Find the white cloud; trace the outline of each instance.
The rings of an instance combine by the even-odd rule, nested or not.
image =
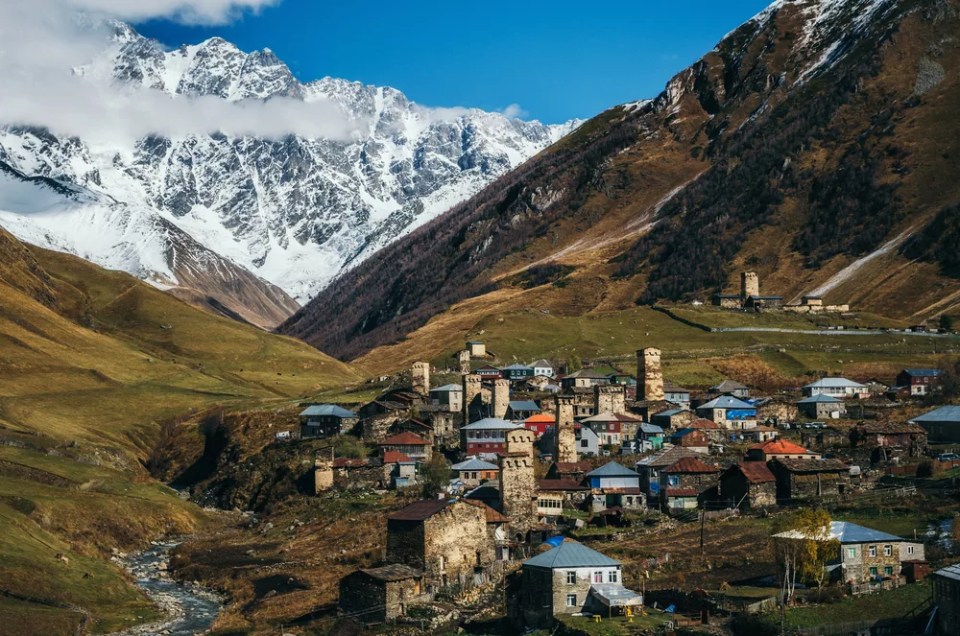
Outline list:
[[[72,70],[88,63],[109,45],[110,31],[103,18],[139,19],[166,17],[179,20],[214,22],[228,20],[238,11],[253,10],[272,4],[276,0],[33,0],[28,2],[0,0],[0,125],[44,126],[59,135],[76,135],[93,144],[116,146],[152,134],[175,136],[221,132],[228,134],[279,137],[289,134],[347,140],[365,129],[367,122],[351,120],[341,108],[327,99],[306,103],[295,99],[250,100],[231,102],[213,97],[175,97],[156,90],[118,87],[107,78],[77,76]]]
[[[510,119],[523,118],[528,114],[519,104],[513,103],[502,109],[501,113],[506,117]]]

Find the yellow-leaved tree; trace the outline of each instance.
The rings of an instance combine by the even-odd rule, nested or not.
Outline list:
[[[778,519],[774,529],[774,535],[771,540],[771,546],[782,577],[782,585],[785,603],[793,600],[797,582],[817,584],[818,591],[822,589],[827,577],[827,565],[840,556],[840,544],[837,538],[831,536],[831,518],[824,509],[802,509]]]

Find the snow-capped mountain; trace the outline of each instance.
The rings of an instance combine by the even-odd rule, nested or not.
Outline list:
[[[39,129],[0,128],[0,162],[8,167],[7,179],[44,177],[68,186],[72,194],[51,209],[0,209],[0,224],[22,238],[50,248],[72,252],[105,266],[120,268],[161,286],[190,288],[263,325],[274,325],[297,306],[273,285],[301,303],[313,296],[343,270],[465,199],[569,132],[576,123],[550,126],[472,109],[428,109],[412,102],[395,89],[327,78],[304,84],[269,50],[245,53],[219,37],[171,51],[118,23],[112,46],[97,59],[75,71],[93,81],[107,77],[120,88],[147,88],[183,98],[243,100],[293,99],[307,104],[321,101],[337,105],[357,129],[348,140],[290,135],[274,139],[220,134],[142,138],[131,147],[107,147],[83,139],[59,137]],[[250,271],[267,295],[278,299],[273,312],[251,314],[223,274],[229,265]]]

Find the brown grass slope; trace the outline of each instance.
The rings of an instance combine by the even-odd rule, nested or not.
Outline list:
[[[676,76],[654,102],[613,108],[440,218],[390,246],[333,284],[279,329],[347,360],[402,338],[470,298],[497,311],[545,305],[569,315],[625,309],[638,302],[702,297],[732,283],[743,266],[759,271],[766,291],[792,297],[825,286],[828,300],[849,300],[862,309],[906,319],[956,312],[960,288],[950,264],[949,238],[960,237],[952,221],[960,187],[952,178],[960,151],[960,46],[952,36],[960,26],[957,0],[903,0],[883,4],[865,23],[866,0],[847,0],[828,22],[821,42],[804,39],[818,0],[784,2],[766,21],[749,21],[691,67]],[[953,228],[946,240],[918,239],[939,214],[942,227]],[[814,73],[802,76],[834,44],[844,56]]]

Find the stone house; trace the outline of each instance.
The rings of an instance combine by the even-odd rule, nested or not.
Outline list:
[[[833,521],[830,525],[829,533],[823,540],[837,541],[839,554],[828,562],[827,569],[831,572],[831,577],[845,583],[856,584],[878,582],[884,579],[899,579],[903,561],[924,560],[924,547],[922,543],[905,540],[900,537],[849,522]],[[773,535],[775,540],[794,540],[807,537],[794,530]]]
[[[446,408],[446,410],[453,412],[461,412],[463,408],[463,389],[461,385],[457,384],[448,384],[435,388],[431,389],[429,393],[431,401],[435,404]]]
[[[480,341],[472,340],[466,342],[466,348],[472,358],[483,358],[487,356],[487,352],[485,344]]]
[[[543,479],[537,480],[537,513],[542,517],[553,517],[562,515],[564,507],[578,507],[584,501],[589,490],[587,486],[583,485],[580,480],[568,478],[564,479]]]
[[[652,414],[649,418],[650,423],[660,426],[665,429],[676,429],[681,428],[690,422],[696,419],[696,415],[691,410],[683,408],[672,408]]]
[[[393,621],[399,617],[404,616],[409,605],[428,600],[423,593],[423,573],[416,569],[402,564],[392,564],[376,568],[360,569],[342,578],[339,584],[339,611],[343,614],[349,615],[366,624],[384,623]]]
[[[747,452],[747,459],[755,461],[762,461],[766,462],[776,458],[809,460],[810,459],[819,459],[820,455],[794,443],[784,439],[778,439],[752,445]]]
[[[574,424],[575,447],[578,457],[598,456],[600,451],[600,440],[597,434],[591,428],[578,424]],[[548,428],[538,441],[538,447],[543,454],[552,454],[555,446],[556,425]]]
[[[660,473],[660,486],[661,504],[666,511],[673,513],[700,507],[704,493],[717,485],[717,478],[721,471],[718,467],[710,465],[695,457],[684,457],[663,469]]]
[[[523,562],[514,616],[525,625],[533,628],[550,626],[555,616],[575,614],[586,611],[603,615],[616,611],[621,612],[627,607],[642,605],[643,600],[640,595],[623,587],[623,580],[620,562],[576,542],[568,540],[550,550],[537,555]]]
[[[776,505],[776,478],[763,461],[744,461],[731,466],[720,475],[718,492],[719,500],[730,506],[737,506],[743,510],[752,510]]]
[[[924,396],[940,390],[940,383],[942,372],[940,369],[930,368],[922,368],[918,369],[905,369],[898,374],[896,381],[896,385],[909,387],[909,392],[911,396]]]
[[[722,395],[696,408],[696,413],[702,417],[709,419],[729,429],[743,429],[750,428],[756,425],[757,410],[755,406],[738,398],[726,395]]]
[[[846,407],[844,402],[839,398],[824,394],[817,394],[812,396],[801,399],[796,403],[799,414],[807,418],[820,420],[825,419],[837,419],[846,416]]]
[[[683,388],[667,383],[664,387],[664,399],[683,408],[689,408],[691,400],[691,391],[687,389]]]
[[[587,368],[565,375],[561,380],[561,385],[563,389],[572,389],[579,388],[592,390],[593,386],[609,384],[609,380],[608,376],[592,369]]]
[[[691,428],[682,428],[674,432],[670,437],[670,442],[675,446],[683,447],[703,455],[709,454],[710,439],[704,431]]]
[[[379,450],[382,455],[390,451],[401,453],[416,461],[423,462],[429,462],[432,456],[432,447],[431,442],[411,432],[404,432],[389,437],[378,443]]]
[[[908,423],[873,421],[867,421],[859,424],[856,429],[858,436],[867,448],[886,447],[899,447],[908,450],[911,456],[919,456],[927,446],[927,432],[919,425],[912,423]]]
[[[660,493],[660,472],[680,459],[698,455],[694,451],[680,447],[673,447],[644,458],[636,462],[635,469],[639,476],[639,486],[648,498],[648,505],[659,503]]]
[[[777,458],[767,464],[777,478],[777,500],[780,504],[802,500],[813,500],[825,497],[836,497],[842,494],[845,490],[849,475],[849,467],[839,459],[811,459]]]
[[[546,479],[558,480],[556,479],[572,480],[577,482],[581,482],[586,474],[594,469],[590,461],[564,462],[555,462],[551,463],[546,472]]]
[[[411,406],[403,402],[378,399],[366,404],[359,410],[359,414],[363,438],[368,441],[376,441],[386,437],[391,426],[397,422],[410,416]]]
[[[719,395],[730,395],[742,399],[748,398],[750,393],[749,388],[744,384],[734,380],[727,379],[716,385],[712,386],[707,390],[711,393]]]
[[[426,592],[431,592],[453,585],[468,587],[485,582],[488,578],[489,568],[496,560],[495,542],[487,527],[486,506],[469,503],[465,500],[437,499],[415,502],[387,516],[387,537],[386,558],[388,562],[404,564],[423,571]]]
[[[431,424],[421,419],[415,418],[406,418],[395,422],[387,429],[387,436],[393,436],[408,432],[423,438],[429,442],[434,443],[436,438],[435,431]]]
[[[483,482],[498,479],[498,475],[499,469],[498,465],[482,460],[475,456],[467,458],[465,461],[455,464],[450,468],[457,473],[458,479],[468,486],[478,486]]]
[[[795,402],[790,398],[782,396],[774,396],[772,397],[762,398],[755,402],[757,409],[757,419],[760,421],[778,424],[783,423],[793,422],[797,420],[799,416],[799,412]]]
[[[960,634],[960,564],[953,564],[935,571],[930,577],[932,583],[933,605],[938,607],[936,621],[938,633],[944,635]]]
[[[333,436],[348,432],[354,428],[358,421],[357,415],[351,411],[332,404],[322,404],[320,405],[311,405],[301,412],[299,416],[300,422],[300,435],[302,439],[320,438]]]
[[[745,441],[750,441],[759,444],[769,441],[773,441],[777,439],[779,435],[778,429],[764,425],[759,425],[754,428],[742,431],[737,435]]]
[[[401,489],[417,485],[418,481],[417,466],[418,462],[405,454],[401,452],[392,450],[383,452],[382,459],[382,464],[385,482],[390,484],[391,489]]]

